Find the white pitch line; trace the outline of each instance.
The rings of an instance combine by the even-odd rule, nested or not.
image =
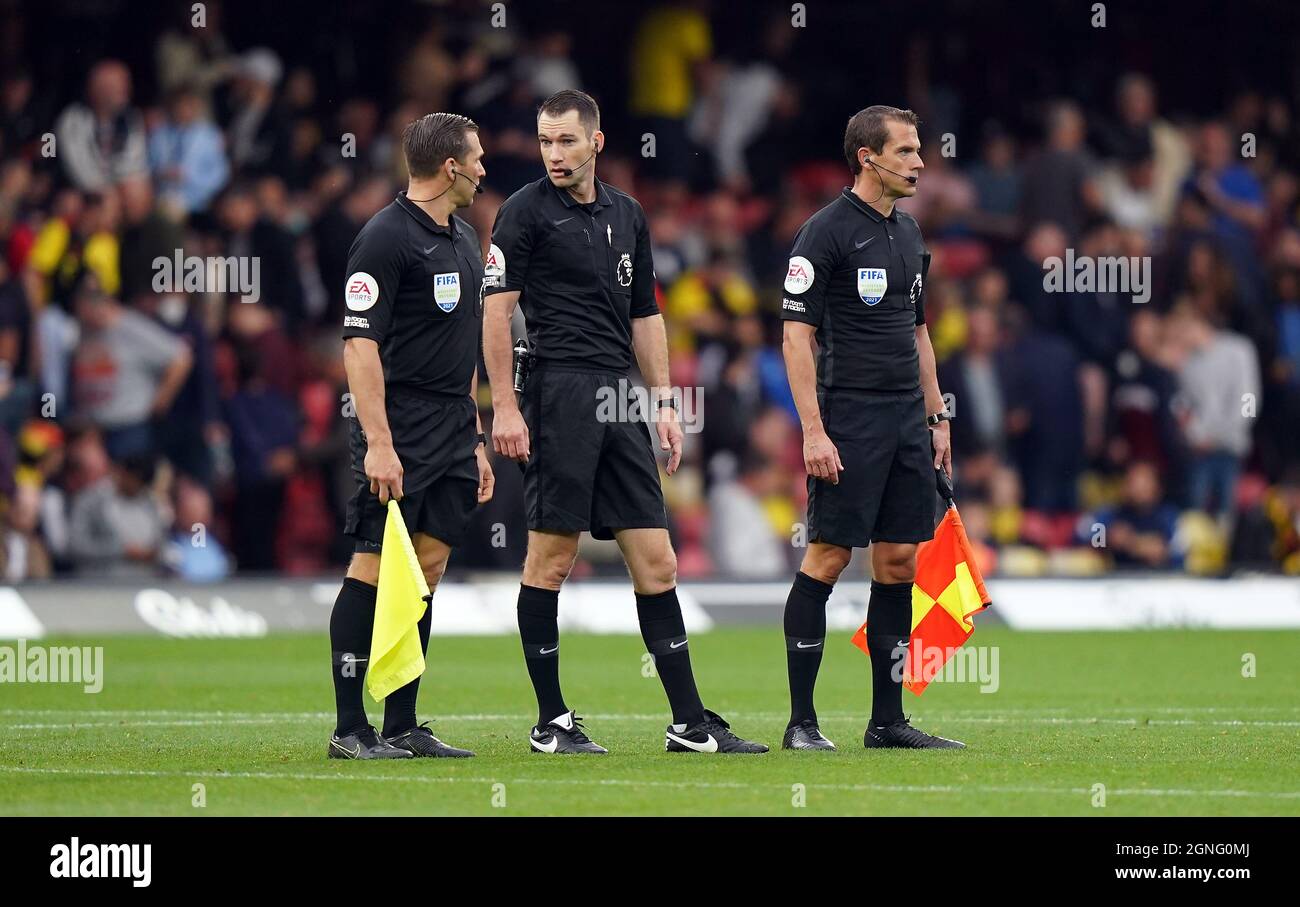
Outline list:
[[[1150,726],[1155,727],[1300,727],[1300,721],[1272,720],[1214,720],[1119,717],[1012,716],[928,713],[921,721],[940,723],[1010,724]],[[322,721],[335,718],[333,713],[202,713],[198,717],[183,719],[123,719],[104,721],[70,719],[62,722],[0,724],[0,730],[70,730],[86,728],[197,727],[277,724],[287,720],[305,720]],[[485,714],[423,716],[436,717],[445,722],[512,721],[527,722],[533,719],[527,715]],[[658,714],[592,714],[590,720],[662,722],[665,716]],[[787,718],[786,713],[734,713],[735,720],[769,721]],[[855,714],[822,713],[823,720],[846,720],[862,717]]]
[[[710,782],[685,779],[668,781],[609,778],[574,779],[520,778],[502,782],[501,778],[458,776],[388,776],[259,772],[188,772],[154,770],[49,768],[18,766],[0,766],[0,774],[84,775],[110,777],[160,777],[215,780],[229,779],[309,781],[350,781],[407,784],[471,783],[476,784],[566,784],[570,785],[723,789],[750,789],[769,786],[738,782]],[[808,788],[856,792],[907,793],[991,793],[1087,796],[1093,792],[1089,788],[1032,787],[976,785],[902,785],[815,783]],[[1203,797],[1247,798],[1254,797],[1300,799],[1300,791],[1278,791],[1118,788],[1107,791],[1110,796]],[[785,784],[772,784],[772,789],[786,791]]]
[[[54,708],[0,708],[0,716],[66,715],[121,716],[246,717],[300,719],[333,718],[335,713],[324,711],[275,711],[164,709],[106,709],[94,708],[76,709]],[[1250,705],[1246,706],[1170,707],[1110,707],[1087,710],[1098,714],[1171,713],[1209,713],[1228,712],[1236,714],[1260,712],[1283,712],[1300,713],[1300,706]],[[1037,708],[1007,708],[925,712],[926,717],[943,718],[951,716],[996,716],[1041,715],[1049,717],[1079,710],[1068,706]],[[530,715],[520,713],[493,715],[441,715],[448,720],[531,719]],[[645,715],[607,713],[590,716],[602,718],[660,719],[666,712]],[[865,712],[831,711],[819,713],[824,717],[851,718],[864,716]],[[746,718],[784,717],[786,713],[767,712],[731,713]]]

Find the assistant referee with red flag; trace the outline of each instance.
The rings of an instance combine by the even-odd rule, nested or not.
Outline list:
[[[794,240],[783,293],[784,357],[803,432],[808,485],[809,546],[788,597],[784,619],[792,710],[782,747],[789,749],[835,749],[820,732],[812,696],[825,645],[827,599],[856,547],[871,547],[872,579],[867,626],[872,669],[872,716],[863,738],[866,748],[960,748],[963,744],[914,729],[902,712],[902,670],[911,628],[911,599],[918,543],[932,537],[935,524],[935,468],[950,472],[949,432],[924,315],[924,286],[930,258],[914,218],[896,208],[896,200],[914,196],[923,166],[913,111],[874,105],[855,114],[848,122],[843,146],[855,183],[803,225]]]

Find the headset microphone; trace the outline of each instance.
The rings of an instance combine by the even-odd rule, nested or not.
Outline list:
[[[892,170],[869,159],[867,159],[867,163],[873,167],[883,170],[901,178],[910,184],[914,185],[918,182],[918,178],[913,175],[905,175]]]
[[[440,198],[448,192],[454,184],[456,177],[463,177],[473,185],[476,194],[483,194],[485,191],[481,184],[473,180],[469,177],[454,168],[452,169],[453,179],[445,189],[437,195],[428,199],[409,199],[411,201],[421,203],[426,203],[434,201]]]
[[[455,176],[463,177],[473,185],[476,194],[483,194],[485,190],[480,183],[475,181],[466,175],[457,170],[453,169]]]
[[[599,153],[599,147],[595,147],[591,156],[576,168],[560,168],[565,177],[572,177],[576,171],[580,170],[593,160],[597,153]]]

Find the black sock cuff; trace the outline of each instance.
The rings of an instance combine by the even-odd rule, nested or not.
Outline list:
[[[375,602],[377,595],[377,586],[365,582],[359,579],[351,577],[345,577],[343,581],[344,588],[349,591],[351,596],[372,604]]]
[[[639,609],[643,606],[650,608],[657,608],[669,603],[677,604],[677,590],[675,586],[660,593],[648,594],[638,592],[634,593],[638,608]]]
[[[910,603],[911,599],[912,582],[894,583],[883,583],[873,580],[871,584],[871,592],[873,596],[878,595],[887,600],[906,601]]]
[[[648,625],[659,626],[667,621],[674,627],[682,625],[682,616],[676,586],[661,593],[651,594],[635,593],[637,613],[643,629]]]
[[[833,590],[833,584],[829,584],[799,571],[794,578],[793,586],[805,595],[811,598],[818,599],[824,604]]]
[[[539,617],[555,617],[558,613],[558,590],[550,590],[521,584],[517,605],[519,612]]]

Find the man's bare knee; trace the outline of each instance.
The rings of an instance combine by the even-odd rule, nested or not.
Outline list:
[[[444,574],[448,559],[447,555],[420,557],[420,565],[427,584],[431,590],[437,585]]]
[[[881,548],[872,552],[873,577],[880,583],[893,583],[914,582],[916,570],[916,553],[917,549],[915,545],[901,545]]]
[[[424,533],[416,533],[412,538],[413,546],[423,575],[431,591],[435,588],[445,572],[451,550],[449,546],[439,539]]]
[[[524,584],[547,589],[558,590],[571,571],[577,557],[576,539],[572,547],[552,545],[546,551],[538,551],[531,546],[526,556],[524,570]]]
[[[806,575],[825,583],[833,585],[850,562],[852,554],[851,549],[829,544],[812,544],[807,550],[800,569]]]
[[[639,577],[633,576],[636,585],[645,587],[645,591],[650,594],[664,592],[676,586],[677,559],[671,545],[664,545],[662,550],[656,552],[643,563]]]
[[[627,529],[616,532],[615,537],[623,556],[636,591],[642,594],[659,594],[675,587],[677,580],[677,558],[667,531],[662,529]]]
[[[347,570],[346,576],[374,586],[378,584],[380,558],[378,554],[358,552],[353,554]]]

